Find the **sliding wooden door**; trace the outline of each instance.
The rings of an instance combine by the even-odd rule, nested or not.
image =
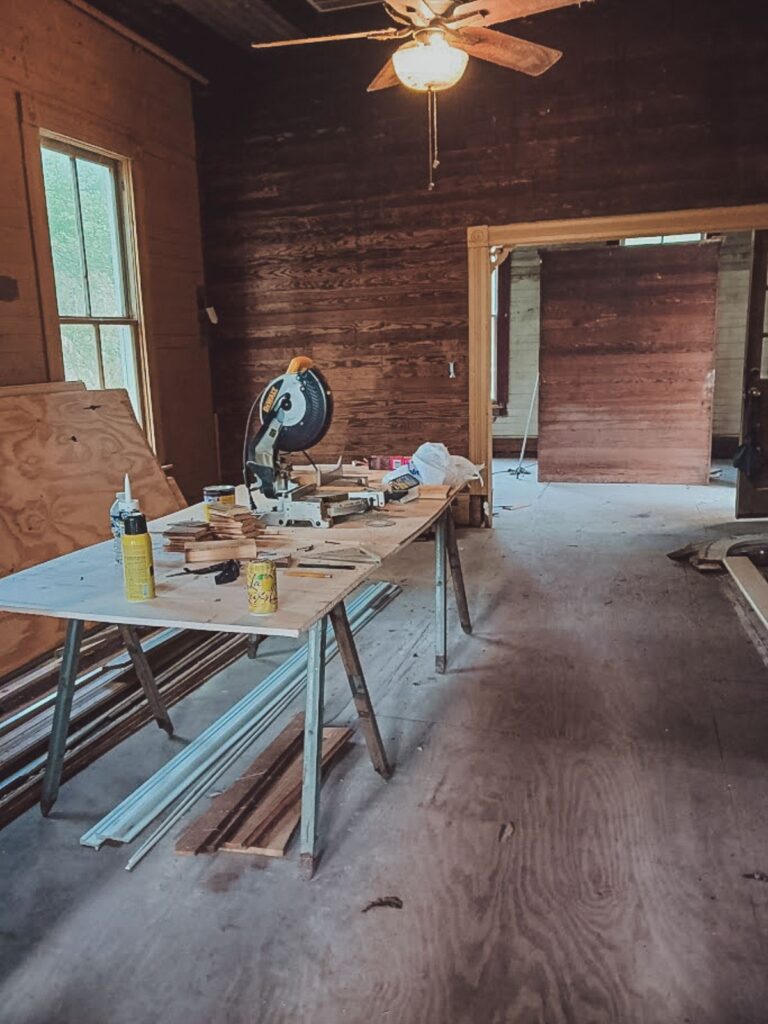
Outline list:
[[[709,475],[714,374],[714,343],[719,244],[711,243],[616,247],[542,252],[541,293],[541,383],[538,448],[540,481],[706,483]]]

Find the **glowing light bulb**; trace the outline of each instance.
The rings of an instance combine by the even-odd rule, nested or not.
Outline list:
[[[414,40],[401,46],[393,55],[392,59],[397,77],[407,87],[420,92],[445,90],[456,84],[462,76],[468,63],[468,54],[450,45],[441,32],[437,31],[423,32]]]

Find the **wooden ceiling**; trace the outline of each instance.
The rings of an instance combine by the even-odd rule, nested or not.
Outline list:
[[[240,67],[249,54],[249,43],[257,41],[270,41],[308,34],[319,34],[386,26],[389,22],[382,9],[377,10],[372,0],[270,0],[88,0],[92,5],[211,77],[228,68],[230,61]]]

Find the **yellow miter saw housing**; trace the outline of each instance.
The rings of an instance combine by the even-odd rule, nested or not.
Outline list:
[[[285,373],[271,381],[251,408],[247,423],[243,453],[243,473],[252,508],[269,525],[311,525],[321,527],[332,525],[333,520],[364,511],[381,503],[377,492],[318,493],[317,489],[324,481],[318,469],[315,484],[300,484],[291,478],[292,466],[287,455],[302,451],[312,463],[307,450],[321,441],[329,429],[333,414],[333,396],[326,380],[308,357],[299,356],[292,359]],[[261,423],[260,429],[253,431],[252,424],[257,407]],[[337,480],[341,464],[340,459],[335,469]]]

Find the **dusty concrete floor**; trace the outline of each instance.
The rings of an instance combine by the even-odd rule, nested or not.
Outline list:
[[[387,784],[374,774],[359,743],[335,769],[323,790],[324,859],[313,883],[299,880],[295,858],[273,863],[231,855],[175,857],[172,835],[129,875],[126,848],[83,849],[79,834],[169,756],[169,740],[150,726],[64,787],[54,818],[45,822],[33,810],[0,834],[2,880],[0,1020],[22,1024],[251,1024],[265,1022],[452,1024],[643,1022],[650,1024],[756,1024],[768,1020],[768,885],[742,876],[768,867],[768,679],[722,581],[673,565],[664,554],[695,537],[724,532],[733,515],[733,489],[720,483],[706,488],[549,485],[496,473],[496,529],[464,535],[461,543],[476,631],[465,640],[452,615],[450,672],[440,679],[431,672],[431,544],[413,545],[390,570],[405,591],[360,637],[360,648],[397,775]],[[180,735],[193,736],[286,655],[290,642],[271,640],[262,660],[238,664],[173,710]],[[337,663],[330,671],[327,717],[340,722],[352,717]],[[360,913],[369,899],[398,894],[404,907]]]

